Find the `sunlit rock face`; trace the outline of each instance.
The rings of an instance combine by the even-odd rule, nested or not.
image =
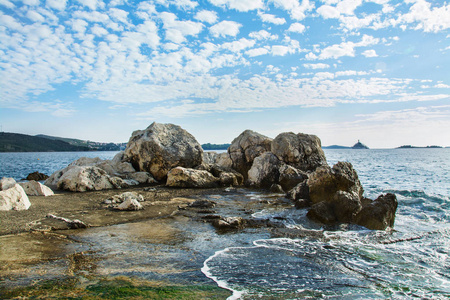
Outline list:
[[[131,163],[136,170],[150,172],[155,179],[160,180],[166,179],[168,172],[175,167],[194,168],[202,163],[203,155],[203,150],[201,146],[193,136],[179,126],[171,124],[152,123],[149,127],[144,130],[140,130],[133,132],[125,150],[123,160]]]

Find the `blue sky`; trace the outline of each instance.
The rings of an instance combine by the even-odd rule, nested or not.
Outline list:
[[[272,137],[287,131],[317,134],[325,145],[352,145],[359,139],[372,148],[396,147],[405,144],[450,146],[450,4],[444,1],[430,0],[391,1],[387,0],[198,0],[103,1],[99,0],[0,0],[0,123],[4,131],[31,134],[45,134],[107,142],[127,142],[133,130],[146,128],[152,121],[178,124],[190,132],[202,143],[228,143],[247,128]]]

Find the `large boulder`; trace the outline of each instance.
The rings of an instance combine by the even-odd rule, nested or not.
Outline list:
[[[23,188],[27,195],[32,196],[50,196],[54,195],[53,191],[48,187],[44,185],[39,182],[32,180],[31,181],[18,183]]]
[[[270,151],[272,139],[258,133],[250,130],[246,130],[233,140],[232,143],[228,149],[228,153],[230,158],[232,162],[232,168],[234,169],[243,175],[246,180],[249,172],[255,158],[259,156],[265,152]]]
[[[252,186],[269,188],[273,184],[279,183],[280,172],[279,170],[282,164],[279,160],[272,152],[266,152],[261,155],[255,158],[253,162],[252,166],[248,172],[248,184]]]
[[[164,180],[170,170],[176,167],[193,168],[201,164],[202,162],[203,151],[201,146],[193,136],[179,126],[171,124],[165,124],[153,123],[146,129],[133,132],[125,150],[123,160],[131,163],[136,170],[150,172],[156,180]]]
[[[15,184],[7,189],[0,190],[0,211],[17,210],[27,210],[31,205],[31,204],[23,188],[19,184]]]
[[[280,175],[279,180],[279,184],[282,186],[283,190],[288,191],[292,189],[300,183],[301,183],[307,179],[308,177],[307,173],[297,169],[291,166],[284,163],[280,167],[279,171]]]
[[[104,170],[94,166],[84,166],[70,165],[64,169],[56,172],[50,176],[50,178],[45,181],[45,185],[52,187],[55,187],[60,190],[66,190],[76,192],[82,192],[94,190],[101,190],[126,187],[128,186],[121,178],[109,176]]]
[[[384,195],[380,195],[377,199],[363,206],[359,213],[355,217],[355,223],[363,226],[369,229],[378,230],[384,230],[389,227],[393,228],[395,220],[395,214],[397,209],[398,203],[395,194],[388,193]]]
[[[316,169],[316,171],[311,174],[307,182],[309,189],[310,198],[313,204],[318,203],[323,201],[332,202],[334,196],[337,191],[343,191],[356,194],[361,199],[364,191],[357,174],[350,162],[339,162],[331,168],[328,166],[323,166]]]
[[[325,155],[321,147],[321,141],[317,136],[300,133],[296,134],[290,132],[280,134],[271,142],[271,152],[276,155],[278,159],[302,171],[314,171],[317,167],[326,165],[326,160]]]
[[[218,187],[219,179],[214,176],[209,172],[205,170],[198,170],[189,168],[177,167],[169,171],[167,175],[167,179],[166,186],[172,187],[191,188],[209,188]]]

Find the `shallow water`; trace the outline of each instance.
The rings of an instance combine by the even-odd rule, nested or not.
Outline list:
[[[338,228],[318,228],[317,224],[308,221],[300,211],[287,211],[286,227],[300,230],[314,230],[324,234],[315,237],[291,238],[274,238],[255,240],[252,246],[241,246],[225,248],[217,252],[205,262],[204,273],[215,280],[221,286],[234,291],[234,298],[254,299],[321,298],[381,299],[386,298],[404,299],[417,298],[448,299],[450,294],[450,149],[395,149],[391,150],[325,150],[330,165],[340,161],[350,161],[354,166],[365,189],[365,196],[375,198],[382,193],[395,193],[399,201],[396,222],[393,231],[372,231],[356,226],[342,226]]]

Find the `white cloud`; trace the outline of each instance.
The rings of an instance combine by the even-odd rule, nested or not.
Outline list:
[[[450,85],[445,84],[441,83],[437,84],[433,87],[436,88],[450,88]]]
[[[317,12],[325,19],[335,18],[339,18],[340,14],[340,13],[336,8],[329,5],[323,5],[317,9]]]
[[[218,17],[216,12],[214,11],[200,10],[202,11],[197,12],[197,13],[194,18],[202,22],[207,22],[205,23],[213,24],[217,22]]]
[[[172,13],[167,12],[163,12],[159,15],[165,25],[163,26],[166,30],[166,39],[172,42],[177,43],[182,43],[186,41],[186,36],[196,36],[202,31],[203,27],[203,23],[198,23],[191,21],[178,21],[176,15]]]
[[[313,64],[309,63],[307,64],[303,64],[304,67],[308,69],[325,69],[330,67],[330,65],[321,63]]]
[[[97,10],[97,8],[104,8],[105,4],[100,0],[77,0],[78,2],[87,7],[91,9],[92,10]]]
[[[271,53],[275,56],[284,56],[289,53],[292,53],[292,49],[290,47],[281,45],[273,45],[271,48]]]
[[[246,50],[246,55],[251,56],[249,57],[254,57],[268,54],[269,52],[269,50],[265,48],[254,48],[256,49],[251,49],[247,51]]]
[[[109,11],[109,14],[112,18],[113,19],[125,24],[128,24],[128,12],[125,11],[120,9],[115,8],[111,8]]]
[[[60,11],[64,10],[66,6],[67,0],[46,0],[46,5],[51,8],[56,10],[60,10]]]
[[[257,32],[251,32],[249,35],[250,38],[253,38],[257,40],[277,40],[278,38],[278,36],[277,35],[273,35],[267,31],[265,30],[261,30]]]
[[[277,25],[282,25],[286,23],[286,20],[283,18],[279,18],[274,15],[270,14],[266,14],[264,13],[258,12],[258,16],[260,17],[263,22],[271,23]]]
[[[31,10],[29,10],[26,15],[26,17],[30,19],[31,21],[36,22],[44,22],[45,20],[45,18],[41,15],[35,11]]]
[[[288,31],[293,32],[302,33],[304,32],[306,28],[303,24],[299,23],[292,23],[289,28]]]
[[[283,9],[289,12],[290,15],[292,19],[297,20],[303,20],[306,16],[305,12],[311,11],[314,7],[314,2],[311,3],[309,0],[303,0],[301,4],[300,5],[299,0],[271,0],[268,2],[272,2],[275,6]]]
[[[321,52],[318,58],[321,59],[337,58],[345,56],[351,56],[351,57],[355,56],[355,52],[354,48],[355,44],[352,42],[344,42],[340,44],[337,44],[324,48]]]
[[[94,26],[90,28],[91,31],[94,35],[99,36],[104,36],[108,34],[108,31],[102,27],[97,24],[94,25]]]
[[[342,14],[348,15],[352,15],[354,14],[354,10],[362,4],[362,0],[343,0],[338,3],[337,2],[336,9]]]
[[[0,5],[7,7],[6,8],[12,9],[16,6],[13,3],[7,0],[0,0]]]
[[[262,9],[264,8],[264,4],[262,0],[209,0],[209,2],[216,6],[222,7],[226,7],[229,9],[234,9],[238,11],[245,12],[258,9]]]
[[[414,5],[411,7],[409,12],[399,17],[398,22],[403,23],[417,23],[416,30],[422,30],[426,32],[436,32],[444,30],[450,28],[450,4],[445,3],[441,7],[437,7],[431,8],[431,3],[427,2],[424,0],[416,0]]]
[[[254,46],[255,42],[254,40],[249,40],[245,38],[241,38],[240,40],[231,42],[229,43],[224,43],[222,46],[222,48],[229,50],[233,52],[240,52],[243,50]]]
[[[88,24],[86,21],[79,19],[75,19],[71,21],[71,25],[73,30],[77,32],[83,34],[86,30],[86,26],[87,28]]]
[[[210,31],[213,36],[215,37],[236,36],[239,32],[241,26],[242,28],[242,24],[232,21],[223,21],[221,22],[216,24],[210,27]]]
[[[376,57],[378,56],[375,50],[367,50],[363,52],[362,55],[364,55],[366,57]]]

